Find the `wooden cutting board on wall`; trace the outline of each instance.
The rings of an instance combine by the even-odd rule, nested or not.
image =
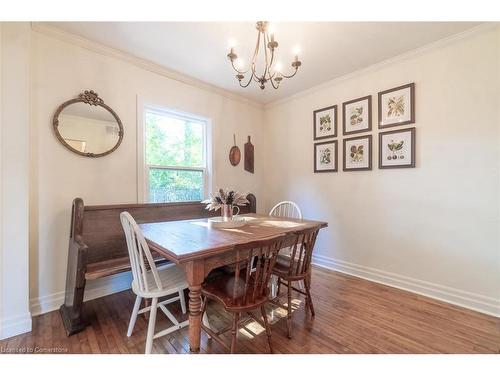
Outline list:
[[[248,141],[244,146],[244,169],[250,173],[254,173],[254,147],[251,142],[251,138],[252,137],[248,136]]]

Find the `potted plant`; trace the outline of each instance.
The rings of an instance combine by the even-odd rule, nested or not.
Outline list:
[[[243,206],[250,203],[246,198],[247,194],[243,194],[232,190],[227,190],[219,189],[217,193],[211,194],[209,199],[202,201],[202,203],[207,204],[206,209],[216,211],[220,209],[221,211],[221,216],[224,221],[228,221],[232,220],[234,212],[234,208],[237,208],[236,216],[239,212],[239,206]]]

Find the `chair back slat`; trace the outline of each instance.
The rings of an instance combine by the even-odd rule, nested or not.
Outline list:
[[[274,206],[271,210],[269,214],[270,216],[285,217],[295,219],[303,219],[302,213],[298,205],[291,201],[282,201]],[[293,251],[292,247],[286,247],[288,248],[282,249],[281,253],[284,254],[291,255],[292,251]]]
[[[298,278],[303,277],[309,273],[312,258],[312,254],[319,229],[317,227],[312,229],[307,229],[296,233],[295,240],[290,252],[289,261],[289,276]]]
[[[148,277],[149,271],[152,275],[155,283],[158,290],[162,290],[163,286],[161,281],[154,261],[148,245],[140,229],[132,216],[127,212],[122,212],[120,215],[120,220],[125,234],[133,278],[141,292],[149,292]]]
[[[269,214],[270,216],[285,217],[298,219],[302,219],[302,213],[298,205],[291,201],[282,201],[274,206],[271,210]]]
[[[276,261],[277,254],[283,243],[284,236],[279,236],[268,239],[256,241],[249,243],[235,246],[236,259],[232,295],[233,304],[238,305],[250,304],[264,297],[267,297],[269,280]],[[257,259],[253,263],[253,257]]]

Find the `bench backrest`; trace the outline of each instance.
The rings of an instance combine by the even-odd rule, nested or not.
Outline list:
[[[120,212],[128,211],[138,223],[143,223],[167,221],[180,220],[218,216],[219,212],[205,210],[206,205],[198,202],[133,204],[105,205],[95,206],[84,206],[82,198],[76,198],[73,202],[70,238],[78,238],[88,246],[87,258],[86,263],[92,263],[121,257],[128,256],[126,241],[120,221]],[[250,193],[247,198],[251,204],[241,207],[241,213],[256,213],[256,197]]]

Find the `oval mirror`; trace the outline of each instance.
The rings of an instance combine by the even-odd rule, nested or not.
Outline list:
[[[86,91],[77,98],[64,102],[57,110],[53,119],[53,125],[56,136],[63,145],[71,151],[83,156],[92,157],[101,157],[109,154],[118,148],[122,141],[123,135],[123,126],[117,114],[99,98],[98,94],[93,91]]]

